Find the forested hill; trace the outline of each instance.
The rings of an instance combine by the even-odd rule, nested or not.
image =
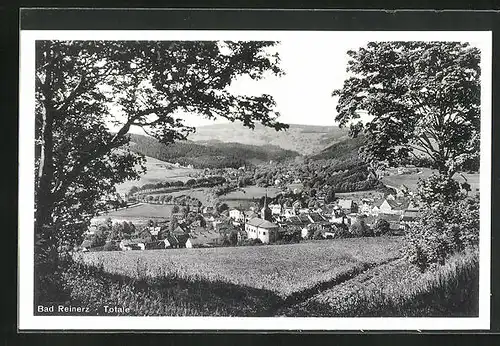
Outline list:
[[[315,154],[310,156],[311,159],[328,159],[349,160],[358,159],[358,152],[361,146],[365,145],[366,139],[363,135],[361,135],[355,138],[348,138],[332,145]]]
[[[221,142],[197,143],[190,141],[180,141],[170,145],[166,146],[160,143],[154,138],[142,135],[131,134],[131,150],[161,160],[175,163],[177,162],[184,166],[191,165],[196,168],[206,168],[239,167],[243,165],[252,163],[254,164],[269,161],[281,161],[298,156],[300,154],[290,150],[286,150],[274,145],[264,145],[260,146],[237,143],[225,143]]]
[[[275,145],[284,149],[296,151],[304,155],[311,155],[318,152],[332,144],[348,138],[348,130],[334,126],[324,126],[293,124],[285,131],[278,131],[260,124],[256,124],[255,129],[252,130],[245,127],[239,122],[230,123],[216,124],[196,127],[196,132],[189,135],[189,140],[204,143],[208,141],[216,141],[228,143],[234,142],[252,145]]]

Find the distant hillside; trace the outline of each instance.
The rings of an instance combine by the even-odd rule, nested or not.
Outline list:
[[[318,152],[332,144],[347,138],[347,130],[334,126],[325,126],[303,125],[291,124],[289,129],[285,131],[279,131],[257,124],[254,130],[245,127],[240,123],[217,124],[197,127],[196,132],[189,136],[189,140],[197,142],[208,143],[214,143],[219,142],[228,143],[233,142],[258,146],[265,145],[274,145],[284,149],[296,151],[304,155],[309,155]]]
[[[180,141],[170,145],[166,146],[160,143],[155,139],[151,137],[135,134],[131,134],[131,150],[162,161],[173,162],[177,162],[184,166],[191,165],[196,168],[207,168],[238,167],[250,163],[256,163],[265,162],[271,160],[276,161],[280,161],[298,156],[297,152],[283,149],[277,146],[268,144],[259,146],[236,143],[210,142],[208,143],[197,143],[190,141]]]
[[[315,154],[310,156],[310,158],[315,159],[334,159],[345,160],[354,159],[358,157],[358,152],[360,147],[364,145],[366,141],[365,137],[361,135],[355,138],[348,138],[341,141],[330,146]]]

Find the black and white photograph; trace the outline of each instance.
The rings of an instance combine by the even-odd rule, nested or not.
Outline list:
[[[261,330],[412,329],[477,329],[489,327],[490,264],[491,70],[491,32],[359,31],[60,31],[21,31],[19,169],[20,324],[28,329],[257,329]]]

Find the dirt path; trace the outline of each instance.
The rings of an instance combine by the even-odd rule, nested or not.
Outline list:
[[[292,306],[300,304],[306,301],[316,295],[322,292],[330,289],[336,286],[358,277],[377,267],[389,264],[400,259],[400,257],[395,257],[384,261],[375,263],[364,263],[355,267],[330,281],[321,282],[312,287],[292,294],[286,298],[281,300],[264,310],[257,316],[283,316],[283,313]]]

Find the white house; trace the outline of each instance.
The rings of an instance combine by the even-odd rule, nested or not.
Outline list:
[[[296,216],[296,212],[295,209],[291,208],[285,208],[284,211],[284,216],[288,218],[288,217],[295,216]]]
[[[301,231],[301,236],[304,240],[305,239],[307,238],[309,233],[309,229],[307,227],[303,227]]]
[[[149,227],[149,231],[152,236],[157,236],[160,231],[161,227],[159,226],[156,227],[152,226],[153,227]]]
[[[245,230],[247,233],[249,239],[260,239],[263,243],[267,243],[275,241],[278,233],[279,226],[269,221],[259,218],[251,218],[245,225]]]
[[[379,213],[390,214],[395,214],[400,215],[403,213],[403,209],[401,205],[399,205],[393,200],[385,199],[379,207]]]
[[[339,199],[338,201],[338,205],[340,209],[341,209],[347,213],[352,213],[357,211],[357,207],[356,203],[352,200],[348,199]]]
[[[271,209],[272,215],[280,215],[282,211],[282,208],[280,204],[270,204],[269,207]]]
[[[229,217],[235,221],[240,222],[244,221],[245,219],[245,215],[243,211],[237,208],[232,208],[234,209],[229,210]]]

